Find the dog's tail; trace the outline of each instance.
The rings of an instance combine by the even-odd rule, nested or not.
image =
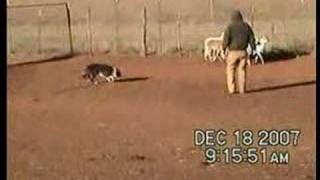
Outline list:
[[[116,76],[119,77],[123,76],[122,75],[121,71],[117,68],[115,68],[116,72]]]

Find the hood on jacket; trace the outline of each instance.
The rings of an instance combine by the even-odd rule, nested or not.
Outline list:
[[[243,17],[240,11],[238,10],[236,10],[232,12],[231,17],[231,21],[234,22],[242,22],[243,21]]]

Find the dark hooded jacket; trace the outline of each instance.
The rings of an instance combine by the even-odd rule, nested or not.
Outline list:
[[[247,23],[243,21],[243,18],[240,12],[241,11],[234,11],[231,16],[231,23],[226,29],[224,34],[223,45],[224,51],[227,47],[230,50],[246,50],[246,49],[249,43],[251,47],[255,48],[255,43],[254,34],[252,29]]]

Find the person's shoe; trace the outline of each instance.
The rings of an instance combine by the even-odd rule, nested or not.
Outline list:
[[[236,95],[236,93],[234,92],[228,92],[226,93],[226,97],[227,99],[231,98],[231,97]]]

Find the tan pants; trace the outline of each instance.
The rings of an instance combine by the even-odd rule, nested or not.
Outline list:
[[[239,91],[241,93],[245,93],[246,83],[246,65],[247,55],[246,51],[230,51],[229,50],[227,59],[226,61],[227,65],[226,69],[227,83],[228,92],[231,93],[235,93],[236,88],[235,83],[235,78],[236,68],[238,72],[237,78]]]

